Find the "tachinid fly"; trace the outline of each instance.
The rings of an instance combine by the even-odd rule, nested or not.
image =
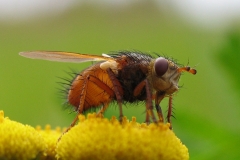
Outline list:
[[[155,58],[150,55],[136,51],[123,51],[113,52],[109,54],[102,54],[102,56],[65,52],[43,51],[32,51],[28,52],[24,52],[18,53],[22,56],[35,59],[41,59],[53,61],[68,62],[72,62],[79,63],[89,61],[100,61],[79,73],[72,82],[68,91],[68,103],[73,106],[78,114],[81,114],[88,109],[96,107],[101,107],[98,113],[102,115],[112,101],[117,101],[120,112],[120,122],[123,116],[122,106],[123,102],[129,102],[146,101],[146,122],[149,123],[151,118],[153,122],[164,122],[164,120],[160,104],[164,97],[168,97],[169,101],[167,117],[167,121],[171,124],[172,106],[172,97],[174,92],[179,91],[178,82],[182,72],[185,71],[196,75],[196,70],[187,66],[179,66],[172,60],[168,58],[159,56]],[[78,117],[77,115],[68,130],[77,123]],[[153,111],[153,106],[155,106],[158,117],[158,121],[156,118]],[[153,104],[152,99],[156,102]]]

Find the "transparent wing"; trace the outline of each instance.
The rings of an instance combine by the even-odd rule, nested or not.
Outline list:
[[[31,51],[27,52],[21,52],[18,54],[24,57],[35,59],[49,60],[50,61],[67,62],[78,63],[90,61],[100,61],[113,60],[113,58],[111,57],[105,56],[93,55],[83,54],[67,52],[51,51]]]

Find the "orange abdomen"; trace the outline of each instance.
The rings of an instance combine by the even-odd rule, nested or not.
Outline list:
[[[113,90],[113,84],[110,79],[108,73],[100,68],[100,64],[96,64],[86,69],[78,75],[76,77],[73,81],[69,90],[68,95],[68,102],[72,105],[74,106],[76,111],[84,111],[93,107],[97,107],[103,104],[108,103],[114,99],[115,95],[114,91]],[[79,109],[80,105],[84,107]]]

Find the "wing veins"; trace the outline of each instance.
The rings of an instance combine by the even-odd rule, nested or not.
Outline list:
[[[70,52],[49,51],[48,51],[32,51],[28,52],[20,52],[19,55],[21,55],[21,56],[33,59],[39,59],[52,61],[65,62],[79,63],[83,62],[92,61],[100,61],[113,60],[113,58],[112,57],[108,57],[104,56],[96,55],[82,54]]]

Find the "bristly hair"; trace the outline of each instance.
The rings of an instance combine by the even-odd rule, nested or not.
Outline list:
[[[172,57],[165,55],[166,54],[161,55],[158,53],[154,52],[152,53],[158,57],[162,57],[166,59],[171,61],[178,66],[180,66],[180,67],[184,65],[180,64],[179,64],[177,60]]]
[[[112,51],[108,53],[110,54],[107,54],[114,58],[117,58],[122,56],[123,55],[124,55],[133,60],[134,60],[134,62],[138,63],[144,61],[148,61],[148,62],[152,60],[153,59],[160,57],[162,57],[171,61],[177,65],[178,66],[183,66],[183,65],[178,63],[177,60],[172,57],[168,56],[164,54],[162,55],[158,53],[154,52],[148,52],[150,53],[143,52],[136,50],[122,50],[118,51]],[[153,56],[154,55],[156,56]]]
[[[61,80],[57,82],[60,86],[60,88],[58,88],[60,97],[63,99],[64,99],[63,105],[64,109],[70,109],[70,113],[75,111],[73,106],[68,103],[68,93],[71,88],[72,83],[76,76],[77,76],[82,72],[77,72],[76,70],[70,69],[70,71],[65,71],[65,73],[69,76],[65,78],[61,77],[57,77]]]
[[[116,58],[120,57],[124,55],[132,60],[134,61],[132,62],[138,63],[144,61],[148,61],[148,62],[152,60],[153,58],[151,54],[146,53],[139,51],[135,50],[131,51],[126,50],[122,50],[120,51],[113,51],[109,53],[110,56],[114,58]]]

